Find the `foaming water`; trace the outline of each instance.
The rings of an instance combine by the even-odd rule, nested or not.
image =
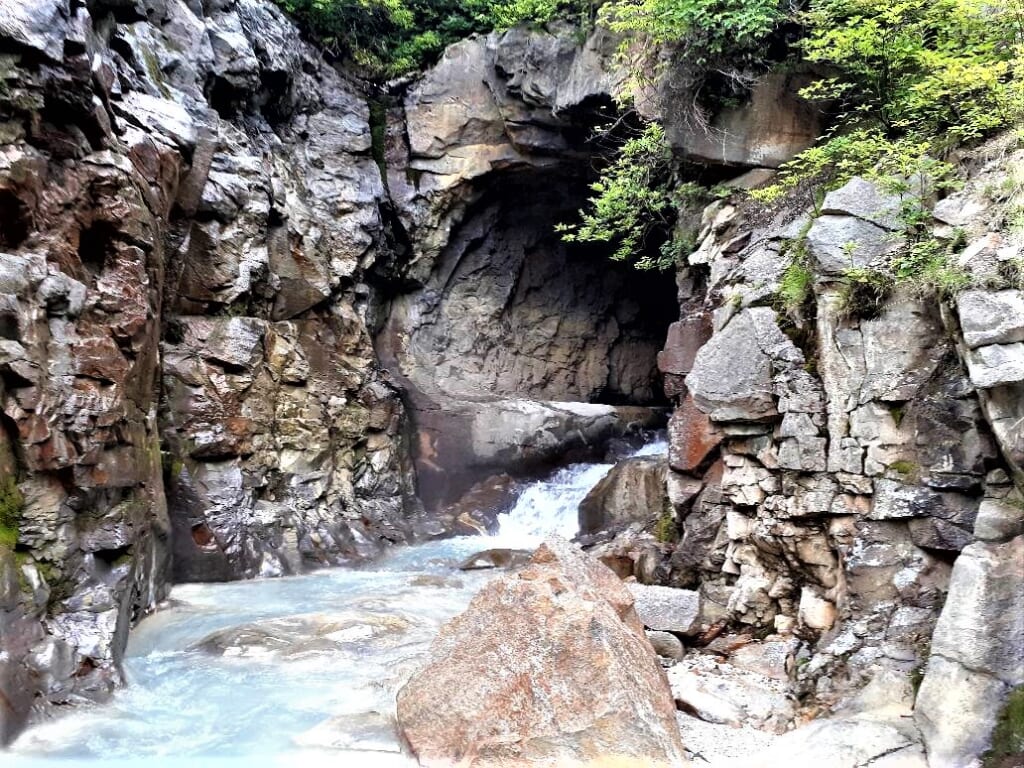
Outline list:
[[[458,572],[457,563],[481,550],[497,546],[533,546],[550,533],[570,538],[577,532],[577,506],[589,490],[612,468],[613,464],[575,464],[525,488],[495,537],[466,537],[395,549],[367,568],[327,570],[296,577],[215,584],[195,584],[175,586],[167,606],[139,624],[131,636],[124,665],[129,684],[103,706],[85,707],[28,730],[0,760],[4,768],[121,766],[231,768],[407,766],[416,764],[401,752],[393,724],[395,693],[419,663],[442,624],[461,611],[493,572]],[[632,455],[664,454],[665,443],[657,440]]]
[[[545,536],[555,534],[571,540],[578,532],[578,507],[588,493],[613,467],[613,463],[581,464],[570,465],[557,471],[550,478],[530,484],[521,493],[511,511],[500,520],[498,537],[510,545],[525,547],[537,545]],[[661,455],[667,453],[668,445],[664,439],[657,439],[630,453],[629,457]]]

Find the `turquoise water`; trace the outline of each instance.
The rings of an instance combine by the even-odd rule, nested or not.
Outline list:
[[[117,766],[231,768],[407,766],[415,764],[403,754],[393,724],[395,693],[420,662],[441,624],[460,612],[493,572],[459,572],[456,565],[468,556],[490,547],[534,547],[546,534],[575,535],[578,501],[610,470],[611,464],[577,464],[525,488],[513,510],[503,518],[498,536],[460,538],[395,549],[369,567],[326,570],[296,577],[216,584],[195,584],[175,586],[167,605],[140,623],[131,636],[124,666],[129,684],[104,705],[77,709],[62,717],[30,728],[0,760],[4,768]],[[247,627],[249,639],[213,641],[223,653],[212,653],[196,645],[221,631]],[[640,453],[663,453],[665,443],[653,443]]]

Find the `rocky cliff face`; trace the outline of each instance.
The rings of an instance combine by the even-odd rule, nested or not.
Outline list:
[[[902,288],[869,314],[851,311],[843,270],[877,263],[900,244],[898,213],[905,202],[860,178],[827,195],[819,211],[806,213],[785,205],[771,221],[753,206],[715,204],[705,211],[701,244],[678,277],[684,313],[671,330],[660,363],[677,403],[670,424],[669,495],[682,536],[663,568],[663,579],[701,591],[705,627],[721,619],[806,642],[790,673],[819,708],[847,705],[853,692],[868,684],[924,673],[915,713],[933,766],[966,766],[983,752],[1007,690],[1024,683],[1024,607],[1022,603],[1024,508],[1021,486],[1021,345],[1020,236],[1008,222],[1021,193],[1011,182],[1024,159],[1011,136],[987,144],[964,161],[965,187],[934,206],[936,236],[965,242],[959,263],[987,288],[963,292],[952,307]],[[797,248],[803,251],[813,275],[813,310],[781,315],[773,296]],[[910,688],[888,685],[890,698],[913,697]],[[1011,194],[993,198],[992,189],[1016,190]]]
[[[367,106],[357,91],[307,46],[279,12],[266,2],[149,2],[5,2],[0,7],[3,54],[0,256],[0,361],[5,540],[0,550],[3,655],[0,665],[0,736],[11,736],[34,701],[60,703],[104,695],[117,680],[119,659],[130,623],[161,596],[169,580],[216,579],[275,574],[364,554],[383,540],[403,540],[412,486],[402,439],[403,405],[377,365],[365,316],[369,290],[363,280],[377,256],[383,183],[371,154]]]

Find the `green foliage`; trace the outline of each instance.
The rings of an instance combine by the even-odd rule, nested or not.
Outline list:
[[[688,62],[700,67],[728,59],[733,66],[744,63],[740,59],[760,56],[764,40],[784,18],[779,0],[612,0],[601,7],[599,18],[615,32],[642,34],[656,44],[671,43],[683,45]]]
[[[802,44],[805,57],[834,71],[836,75],[819,81],[804,91],[806,98],[826,100],[842,114],[836,129],[785,166],[781,181],[753,195],[768,202],[807,179],[816,178],[832,189],[853,176],[873,172],[878,176],[909,178],[908,166],[928,164],[958,144],[975,140],[1018,120],[1024,112],[1024,0],[993,3],[988,0],[813,0],[801,18],[807,32]]]
[[[1018,686],[1010,692],[1001,712],[993,733],[991,749],[984,755],[983,766],[1001,766],[1010,764],[1004,760],[1024,754],[1024,686]]]
[[[779,290],[779,297],[785,309],[792,312],[799,311],[810,298],[812,294],[813,278],[813,273],[807,265],[798,261],[794,261],[787,267],[782,277]]]
[[[506,28],[524,23],[544,24],[556,18],[577,18],[589,12],[589,0],[509,0],[493,3],[482,0],[274,0],[286,11],[295,17],[314,38],[332,53],[353,63],[369,78],[386,79],[417,70],[434,62],[447,46],[474,33]]]
[[[910,461],[906,460],[898,460],[889,464],[889,469],[901,475],[906,476],[912,475],[917,469],[917,465]]]
[[[864,268],[856,268],[845,271],[839,283],[838,309],[841,316],[869,319],[877,316],[894,286],[894,282],[887,272]]]
[[[810,94],[838,100],[852,112],[876,118],[884,127],[920,137],[939,137],[953,144],[980,136],[1011,121],[1021,108],[1022,85],[1014,76],[1021,65],[1017,59],[1024,36],[1020,0],[993,3],[989,0],[812,0],[803,20],[810,32],[802,43],[806,59],[835,68],[840,74],[813,87]]]
[[[671,511],[664,511],[656,522],[654,534],[657,541],[664,543],[670,543],[676,540],[678,535],[675,519]]]
[[[672,154],[662,127],[656,123],[649,123],[640,133],[625,142],[615,158],[590,187],[593,194],[588,200],[588,208],[580,212],[581,222],[577,224],[561,224],[556,227],[565,242],[600,242],[614,244],[611,259],[619,261],[633,261],[641,269],[666,268],[676,265],[683,246],[670,240],[652,256],[650,238],[656,232],[665,233],[670,228],[678,208],[687,200],[705,194],[704,189],[692,183],[674,184]]]
[[[0,479],[0,545],[11,550],[17,545],[20,520],[24,505],[24,498],[17,485],[14,477],[10,475]]]

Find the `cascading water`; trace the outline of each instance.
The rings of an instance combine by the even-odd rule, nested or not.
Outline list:
[[[397,549],[365,568],[328,570],[297,577],[218,584],[192,584],[175,587],[167,607],[142,622],[132,633],[124,666],[129,685],[105,705],[81,709],[30,729],[0,760],[4,768],[145,766],[149,768],[243,766],[250,768],[277,766],[414,766],[402,752],[392,723],[395,695],[445,621],[460,612],[493,572],[458,572],[459,561],[492,546],[531,547],[551,533],[571,538],[577,531],[576,507],[613,464],[574,464],[526,487],[494,537],[464,537]],[[631,455],[663,454],[666,444],[655,440]]]
[[[548,479],[535,482],[526,487],[519,496],[512,510],[500,520],[499,537],[510,545],[527,546],[537,544],[544,536],[556,535],[569,539],[575,536],[579,529],[577,512],[579,505],[587,494],[615,465],[610,463],[582,463],[570,465],[557,471]],[[665,454],[668,447],[664,439],[657,439],[630,453],[630,457]]]

